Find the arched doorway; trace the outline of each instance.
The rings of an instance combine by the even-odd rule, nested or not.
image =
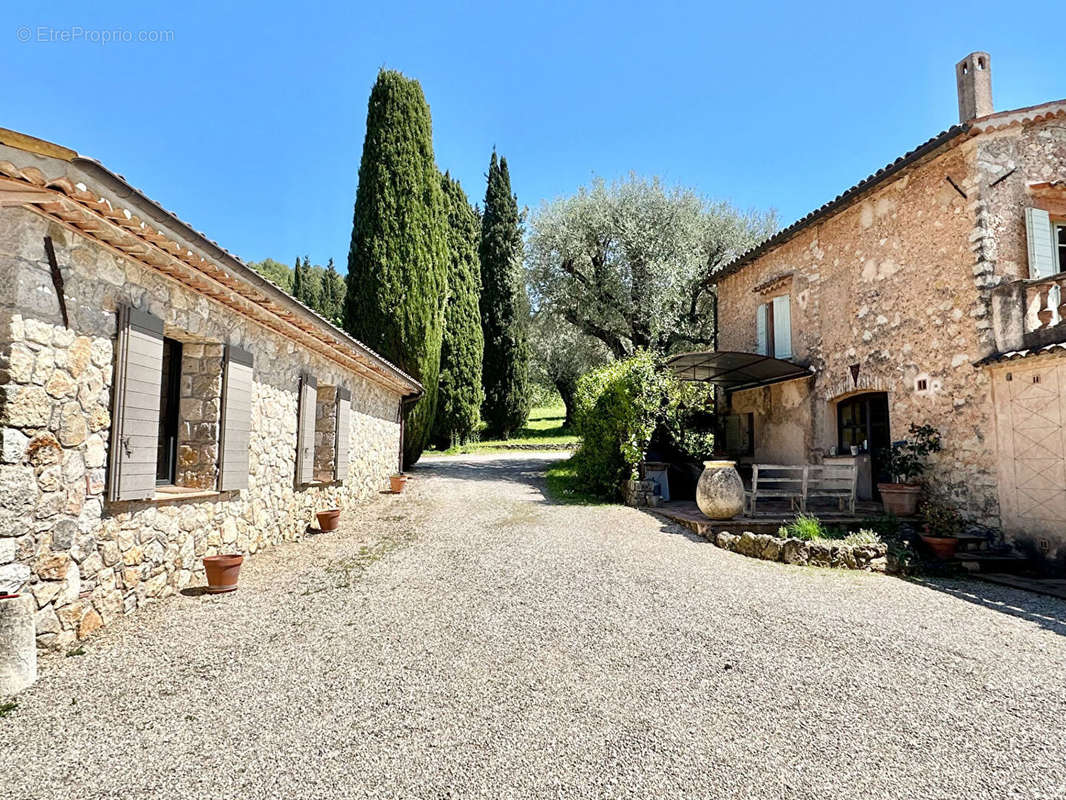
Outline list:
[[[838,447],[840,453],[848,453],[852,447],[857,447],[860,453],[870,453],[875,497],[877,482],[890,482],[892,477],[886,474],[885,461],[891,442],[888,397],[886,392],[867,392],[842,399],[837,405]]]

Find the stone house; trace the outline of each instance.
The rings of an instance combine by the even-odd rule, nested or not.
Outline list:
[[[853,445],[867,458],[866,490],[876,496],[876,480],[886,480],[878,450],[907,435],[910,424],[931,424],[941,431],[945,449],[931,461],[931,482],[973,522],[1003,529],[1008,539],[1051,559],[1066,559],[1066,285],[1066,99],[1011,111],[993,112],[989,54],[973,53],[956,65],[960,121],[733,261],[716,275],[720,350],[765,354],[795,367],[728,394],[727,446],[748,462],[797,464],[849,457]]]
[[[62,648],[153,598],[165,597],[204,579],[201,557],[219,552],[250,552],[303,534],[319,509],[353,507],[386,487],[401,458],[403,402],[421,393],[418,382],[301,304],[100,164],[65,148],[0,128],[0,588],[20,588],[36,599],[36,635],[40,647]]]

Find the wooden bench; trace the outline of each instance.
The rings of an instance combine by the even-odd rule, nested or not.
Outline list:
[[[753,468],[751,490],[745,493],[746,514],[753,516],[757,513],[757,504],[760,499],[787,499],[792,510],[806,511],[809,500],[829,499],[836,500],[841,511],[847,510],[854,514],[855,508],[857,481],[857,469],[854,464],[828,465],[792,465],[754,464]]]
[[[806,465],[797,465],[753,464],[751,491],[745,492],[746,512],[753,517],[756,513],[757,504],[760,499],[788,499],[792,509],[802,507],[806,482]]]

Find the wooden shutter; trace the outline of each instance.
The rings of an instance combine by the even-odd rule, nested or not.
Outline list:
[[[226,347],[222,390],[219,453],[219,491],[248,489],[251,408],[253,388],[253,359],[251,353],[231,345]]]
[[[790,307],[790,298],[787,294],[772,299],[774,358],[787,359],[792,357]]]
[[[155,494],[160,411],[163,344],[163,321],[149,314],[124,305],[118,308],[118,328],[108,484],[108,497],[112,502],[148,498]]]
[[[349,462],[349,441],[351,396],[350,391],[343,387],[338,387],[337,393],[335,437],[335,480],[343,482],[347,478]]]
[[[1042,209],[1026,208],[1025,212],[1028,248],[1029,276],[1032,279],[1047,277],[1055,273],[1054,258],[1054,246],[1053,231],[1048,212]]]
[[[315,435],[315,425],[317,398],[317,382],[314,377],[306,375],[301,377],[299,399],[297,448],[295,478],[297,484],[307,484],[313,481]]]
[[[768,348],[768,332],[767,317],[768,308],[767,304],[760,304],[757,309],[757,347],[756,352],[763,355],[769,355]]]

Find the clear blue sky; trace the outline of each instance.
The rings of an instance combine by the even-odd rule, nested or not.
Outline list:
[[[297,254],[345,268],[368,92],[381,65],[420,79],[432,108],[437,164],[459,178],[473,201],[482,199],[488,158],[494,144],[508,159],[519,203],[531,207],[571,191],[595,175],[654,174],[744,207],[776,207],[785,225],[957,120],[953,64],[973,49],[991,52],[996,109],[1007,109],[1066,97],[1062,2],[1026,2],[1024,16],[993,2],[820,3],[598,2],[593,3],[329,2],[262,2],[49,4],[8,1],[0,43],[0,125],[64,144],[102,162],[228,249],[247,259],[275,258],[290,264]],[[83,30],[172,31],[172,41],[158,43],[36,41],[41,34],[58,37],[78,26]]]

